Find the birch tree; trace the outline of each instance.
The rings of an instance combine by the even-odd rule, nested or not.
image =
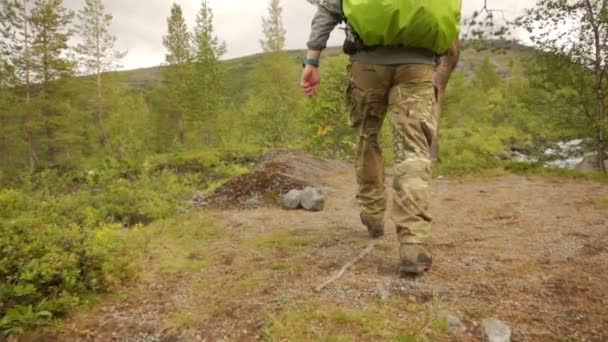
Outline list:
[[[113,16],[106,12],[104,4],[101,0],[85,0],[85,6],[78,13],[78,22],[77,27],[79,36],[82,41],[76,48],[83,71],[87,74],[94,75],[96,87],[95,98],[95,110],[97,122],[97,126],[100,136],[100,145],[105,146],[107,137],[105,121],[107,115],[104,104],[104,86],[102,77],[103,73],[116,69],[118,65],[119,60],[123,58],[126,53],[115,50],[116,36],[112,35],[110,31]]]

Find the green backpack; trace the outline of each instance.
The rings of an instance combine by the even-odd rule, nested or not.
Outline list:
[[[445,53],[458,39],[460,31],[461,5],[462,0],[343,0],[343,10],[346,18],[366,46],[385,46],[400,45],[427,49],[439,54]]]

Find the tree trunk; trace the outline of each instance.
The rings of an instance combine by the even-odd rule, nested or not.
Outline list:
[[[181,147],[185,147],[186,140],[185,135],[185,129],[184,116],[183,114],[179,114],[178,121],[178,135],[180,143],[183,146]]]
[[[101,72],[98,68],[96,78],[96,89],[97,87],[96,96],[96,105],[97,117],[100,134],[100,145],[105,148],[107,140],[105,128],[105,121],[103,105],[102,100],[103,99],[102,92],[102,85]]]
[[[604,164],[605,156],[605,142],[604,131],[605,109],[605,101],[603,80],[605,72],[602,65],[603,59],[602,53],[603,43],[600,32],[601,19],[598,15],[604,15],[602,10],[597,16],[594,12],[593,7],[590,1],[586,0],[585,3],[591,27],[593,30],[595,54],[594,66],[595,70],[596,108],[595,118],[597,127],[597,135],[596,137],[598,160],[597,160],[599,168],[602,172],[606,172],[606,168]]]
[[[103,100],[102,91],[102,80],[101,76],[102,70],[102,55],[101,46],[100,27],[99,18],[96,14],[95,21],[95,31],[96,49],[95,53],[96,61],[96,85],[97,89],[96,96],[96,106],[98,123],[101,136],[100,137],[100,144],[102,148],[106,146],[107,136],[106,138],[105,123],[104,110],[102,100]],[[98,3],[96,1],[95,6],[95,13],[99,12],[97,7]]]
[[[24,22],[23,28],[24,40],[25,77],[26,101],[25,105],[26,113],[26,127],[28,146],[28,156],[30,173],[34,173],[36,166],[36,158],[34,145],[33,130],[32,126],[33,124],[33,117],[31,107],[31,92],[30,88],[31,78],[30,72],[31,64],[31,60],[29,42],[29,35],[27,0],[23,0],[22,4],[23,8],[22,7]]]
[[[598,146],[598,161],[601,172],[606,172],[606,166],[605,161],[607,160],[606,155],[605,126],[604,128],[605,118],[605,109],[603,105],[599,113],[599,119],[598,117],[599,125],[597,134]],[[603,95],[602,97],[602,103],[604,102]]]

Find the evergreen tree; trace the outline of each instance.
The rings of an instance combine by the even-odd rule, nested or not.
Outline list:
[[[170,123],[174,126],[177,131],[179,142],[184,147],[186,143],[186,117],[188,109],[187,102],[188,84],[187,80],[191,78],[191,69],[189,64],[191,60],[190,50],[191,48],[191,38],[186,25],[181,7],[177,4],[173,4],[170,17],[167,20],[167,33],[163,38],[163,44],[167,50],[165,57],[165,61],[167,65],[162,71],[162,77],[163,81],[162,88],[164,95],[162,110],[168,113]]]
[[[32,79],[31,46],[29,0],[2,0],[0,3],[2,20],[0,26],[2,33],[2,62],[5,75],[4,82],[5,88],[10,85],[11,89],[6,91],[4,95],[10,95],[12,107],[6,102],[3,107],[16,117],[13,121],[15,135],[7,138],[13,142],[13,148],[10,152],[15,162],[22,160],[18,157],[22,152],[20,148],[23,141],[27,141],[28,148],[27,153],[30,172],[34,172],[37,158],[34,143],[34,135],[40,121],[36,115],[32,103],[31,89]],[[27,136],[24,140],[23,135]]]
[[[110,28],[112,19],[112,15],[105,12],[105,7],[101,0],[86,0],[84,8],[79,11],[78,16],[79,22],[77,27],[79,36],[82,41],[77,47],[75,51],[79,54],[84,73],[94,75],[96,83],[95,108],[97,123],[97,127],[100,137],[100,143],[104,147],[106,139],[106,131],[105,122],[107,113],[104,108],[104,101],[102,73],[115,69],[117,61],[124,57],[125,53],[122,53],[115,50],[116,37],[110,33]]]
[[[249,123],[261,133],[257,142],[270,147],[277,147],[285,144],[289,141],[293,143],[295,138],[300,136],[300,131],[304,126],[303,122],[298,122],[298,114],[301,110],[301,96],[296,84],[293,80],[297,78],[297,72],[286,53],[282,51],[285,41],[285,31],[283,27],[281,14],[282,10],[279,0],[271,0],[268,9],[268,16],[262,19],[264,38],[261,42],[262,47],[267,53],[258,63],[252,73],[252,83],[256,85],[255,89],[249,95],[248,110],[251,114]]]
[[[498,72],[496,66],[492,62],[489,57],[486,57],[480,65],[476,67],[475,74],[475,81],[476,85],[482,89],[491,89],[500,86],[502,80],[500,75]]]
[[[34,142],[34,133],[37,119],[36,121],[34,110],[32,106],[31,85],[32,81],[32,64],[31,41],[30,27],[29,23],[30,17],[29,18],[28,0],[22,0],[18,18],[19,16],[21,24],[19,37],[22,50],[20,61],[17,65],[21,64],[21,69],[23,83],[25,90],[24,113],[25,111],[25,130],[27,135],[28,153],[28,158],[30,173],[34,172],[36,167],[37,157]]]
[[[70,134],[66,110],[69,109],[67,102],[57,96],[62,86],[60,81],[73,75],[74,63],[66,55],[69,49],[68,42],[72,34],[70,27],[74,14],[63,6],[63,0],[35,0],[33,9],[28,19],[31,26],[31,66],[33,80],[40,83],[41,87],[38,104],[44,119],[44,129],[47,163],[52,166],[57,164],[57,156],[59,152],[67,152],[67,146],[72,140]]]
[[[9,42],[14,38],[14,28],[11,24],[15,15],[15,8],[13,3],[4,0],[0,2],[0,171],[12,165],[11,159],[13,144],[10,144],[16,136],[13,131],[14,125],[12,111],[12,94],[13,90],[11,88],[14,71],[12,64],[10,63],[11,49]]]
[[[271,0],[268,9],[268,17],[263,18],[262,21],[263,32],[265,38],[261,42],[262,47],[265,52],[277,52],[284,49],[286,39],[285,38],[286,32],[282,20],[282,8],[280,4],[280,0]]]
[[[213,12],[207,0],[203,0],[196,19],[196,25],[194,30],[193,41],[194,82],[189,87],[193,90],[191,99],[193,116],[191,121],[199,128],[201,141],[204,145],[210,145],[213,141],[212,133],[216,126],[216,120],[222,104],[222,98],[224,94],[224,83],[225,71],[220,59],[222,55],[226,52],[226,44],[220,40],[214,33],[213,16]]]
[[[167,35],[163,37],[163,44],[167,50],[165,57],[165,62],[169,65],[175,65],[182,66],[188,64],[190,61],[190,44],[191,38],[183,16],[182,7],[174,3],[171,9],[171,14],[167,21],[168,30]]]

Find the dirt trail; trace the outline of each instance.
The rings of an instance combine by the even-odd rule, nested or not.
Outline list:
[[[599,183],[508,175],[494,178],[468,179],[438,179],[434,185],[433,211],[435,220],[431,246],[436,261],[431,272],[421,279],[398,279],[397,274],[397,244],[393,226],[387,227],[387,235],[371,254],[355,265],[341,278],[318,294],[313,289],[363,250],[370,243],[356,213],[354,173],[349,166],[336,164],[320,181],[325,185],[328,199],[325,211],[317,213],[266,208],[247,210],[204,210],[196,215],[215,215],[230,235],[209,245],[214,251],[216,262],[199,272],[184,272],[170,277],[160,276],[132,285],[120,299],[110,299],[88,314],[71,319],[61,327],[58,334],[45,340],[146,341],[253,340],[263,337],[270,340],[290,340],[289,336],[300,336],[304,340],[319,340],[331,333],[360,340],[396,339],[400,334],[391,334],[392,320],[401,322],[398,328],[410,323],[419,330],[415,337],[428,327],[416,325],[424,311],[410,312],[406,305],[429,309],[440,298],[440,305],[462,319],[469,329],[463,334],[444,334],[430,338],[448,341],[480,341],[479,321],[487,317],[497,317],[512,326],[515,341],[608,341],[608,209],[594,203],[593,198],[608,198],[608,187]],[[382,329],[358,329],[366,316],[337,316],[324,313],[326,306],[359,313],[373,312],[389,312]]]

